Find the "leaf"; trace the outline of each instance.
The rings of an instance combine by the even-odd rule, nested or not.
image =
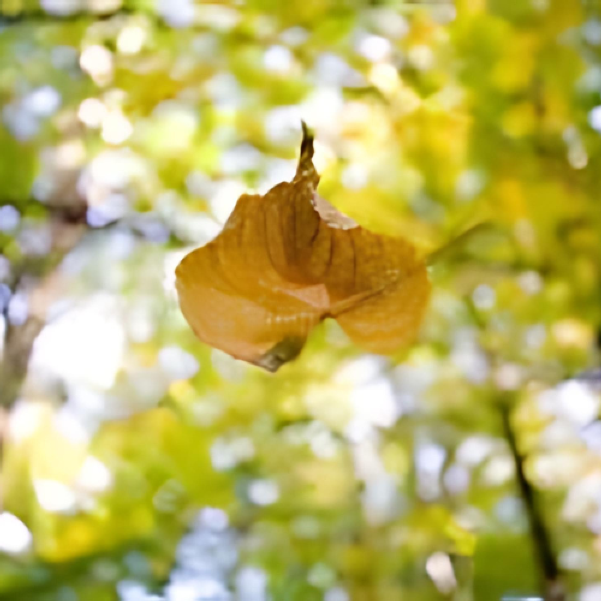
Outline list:
[[[294,179],[277,185],[264,195],[241,195],[222,232],[216,239],[186,256],[176,269],[176,283],[182,312],[200,340],[237,358],[273,371],[299,354],[311,330],[321,321],[329,317],[334,318],[354,342],[368,351],[384,354],[392,353],[412,342],[417,334],[429,297],[430,287],[425,264],[411,244],[405,240],[374,234],[339,212],[315,192],[320,178],[313,165],[313,138],[304,124],[299,164]]]

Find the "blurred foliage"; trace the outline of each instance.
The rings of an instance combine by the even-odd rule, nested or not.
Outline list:
[[[225,600],[424,601],[447,599],[497,601],[502,593],[541,593],[541,569],[499,408],[508,405],[526,477],[535,489],[565,586],[580,601],[601,599],[601,436],[599,374],[578,378],[598,366],[601,314],[601,4],[596,0],[323,1],[55,0],[0,0],[0,438],[2,449],[0,528],[0,598],[24,600]],[[430,270],[435,290],[418,345],[393,360],[363,354],[330,322],[317,328],[299,359],[271,376],[197,343],[176,306],[173,269],[183,254],[215,237],[242,191],[266,189],[293,176],[302,118],[315,130],[321,194],[339,209],[375,231],[406,237],[429,252],[477,221],[489,220],[495,228],[475,237]]]

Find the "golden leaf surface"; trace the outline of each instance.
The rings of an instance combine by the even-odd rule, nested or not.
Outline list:
[[[425,263],[412,244],[404,240],[372,233],[340,213],[316,193],[319,177],[313,164],[313,138],[303,123],[303,138],[298,168],[292,181],[278,184],[264,195],[242,195],[220,234],[211,242],[187,255],[176,268],[176,284],[182,313],[200,340],[234,357],[273,371],[299,354],[312,328],[327,317],[335,318],[354,343],[368,351],[381,354],[391,354],[415,340],[427,305],[430,289]]]

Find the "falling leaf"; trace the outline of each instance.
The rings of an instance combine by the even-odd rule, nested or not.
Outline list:
[[[409,344],[415,339],[427,305],[430,289],[425,262],[408,241],[372,233],[339,212],[316,193],[319,177],[313,164],[313,138],[303,122],[303,137],[298,168],[292,181],[278,184],[264,195],[242,195],[219,236],[207,245],[188,254],[177,267],[176,280],[181,310],[200,340],[237,358],[273,371],[299,354],[311,330],[325,318],[334,318],[357,345],[373,353],[390,354]]]

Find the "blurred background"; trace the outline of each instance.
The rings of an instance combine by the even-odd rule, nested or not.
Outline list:
[[[601,370],[601,3],[594,0],[302,0],[0,0],[0,599],[28,601],[402,601],[533,599],[601,601]],[[393,359],[367,355],[352,345],[334,322],[320,325],[299,359],[272,376],[198,343],[178,310],[174,289],[174,268],[184,254],[216,236],[242,191],[264,191],[293,176],[303,119],[316,131],[321,196],[372,230],[408,238],[425,251],[436,248],[477,220],[492,219],[497,233],[475,237],[432,270],[433,295],[420,339],[410,351]]]

